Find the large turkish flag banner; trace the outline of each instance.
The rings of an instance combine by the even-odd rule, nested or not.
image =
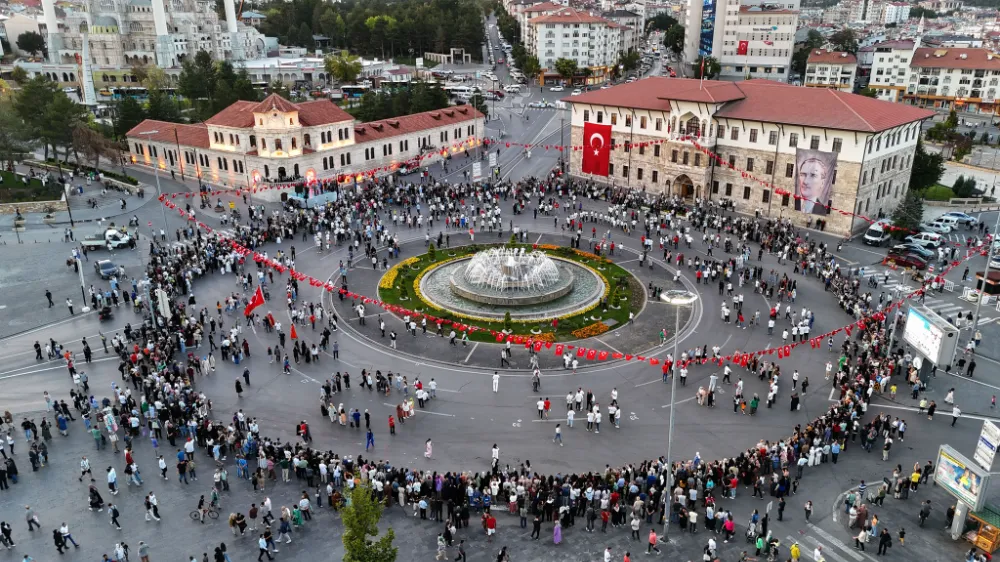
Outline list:
[[[749,41],[739,41],[738,44],[737,55],[747,55],[748,51]]]
[[[608,177],[611,145],[611,126],[587,122],[584,127],[584,142],[582,164],[582,173]]]

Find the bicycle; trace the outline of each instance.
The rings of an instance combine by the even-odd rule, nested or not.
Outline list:
[[[204,514],[209,518],[214,520],[219,518],[219,513],[216,509],[212,508],[208,508]],[[189,514],[192,520],[198,521],[202,520],[200,510],[196,509]]]

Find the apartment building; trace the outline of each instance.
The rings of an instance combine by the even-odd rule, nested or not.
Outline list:
[[[598,84],[608,80],[612,69],[628,50],[628,46],[634,42],[634,31],[630,28],[589,12],[564,7],[551,13],[530,19],[527,46],[538,59],[546,80],[555,81],[561,79],[554,63],[561,58],[575,61],[579,69],[589,69],[589,74],[581,80],[588,84]]]
[[[858,62],[856,56],[848,52],[819,49],[815,49],[810,54],[807,60],[806,72],[803,83],[808,87],[818,87],[833,88],[852,92],[854,86],[858,67]]]
[[[908,69],[909,79],[902,97],[904,102],[922,107],[993,114],[998,111],[997,95],[1000,90],[1000,57],[989,50],[965,48],[956,49],[946,48],[920,47],[915,49]]]
[[[874,89],[878,99],[893,102],[901,101],[903,93],[905,93],[910,73],[909,67],[916,44],[913,40],[898,40],[896,41],[888,41],[877,44],[872,47],[873,52],[868,87]]]

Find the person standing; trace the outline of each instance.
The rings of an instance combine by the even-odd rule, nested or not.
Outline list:
[[[655,529],[651,528],[648,537],[648,542],[647,555],[653,551],[660,555],[660,551],[657,545],[657,537]]]
[[[26,505],[25,508],[25,518],[27,523],[29,527],[29,532],[33,531],[35,527],[41,528],[38,518],[34,511],[31,507]]]
[[[258,562],[260,562],[263,556],[266,555],[269,560],[274,560],[273,555],[272,557],[268,548],[267,542],[263,534],[259,535],[258,543],[259,549]]]
[[[72,542],[75,548],[79,548],[79,544],[76,543],[71,534],[68,526],[64,521],[60,526],[59,530],[65,542],[66,541]]]
[[[807,523],[810,519],[810,517],[813,510],[813,502],[808,500],[805,504],[805,516]]]
[[[109,503],[108,508],[108,512],[110,519],[110,524],[118,529],[116,530],[121,530],[121,526],[118,520],[120,513],[116,506],[112,503]]]
[[[558,441],[559,445],[563,446],[562,436],[561,429],[561,424],[557,423],[555,427],[555,432],[553,440],[554,443]]]
[[[495,371],[493,376],[492,379],[492,388],[494,393],[498,393],[498,387],[500,378],[499,373]]]
[[[71,315],[75,315],[73,304],[72,300],[68,298],[66,300],[66,304]]]
[[[892,543],[892,538],[887,528],[883,528],[879,535],[879,543],[877,555],[882,556],[887,554],[887,549],[891,547]]]

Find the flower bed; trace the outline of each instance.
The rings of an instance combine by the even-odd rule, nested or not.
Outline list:
[[[603,322],[597,322],[572,332],[573,336],[579,339],[584,339],[600,335],[606,332],[611,328]]]
[[[493,318],[471,316],[436,307],[424,299],[420,286],[421,279],[431,270],[496,245],[471,244],[466,246],[438,249],[433,259],[427,253],[405,259],[386,272],[378,282],[379,298],[383,301],[440,318],[473,325],[484,330],[471,333],[469,338],[476,341],[496,341],[490,331],[504,330],[504,321]],[[529,251],[535,249],[573,262],[593,272],[605,282],[602,300],[608,299],[614,282],[624,278],[629,280],[626,285],[619,284],[620,288],[631,289],[630,298],[624,301],[619,309],[609,309],[602,316],[606,319],[613,319],[620,323],[627,322],[629,312],[638,313],[643,303],[644,292],[641,284],[625,270],[611,261],[591,253],[560,246],[546,245],[514,244]],[[589,314],[603,304],[599,301],[559,317],[555,327],[549,321],[529,320],[513,320],[510,325],[511,334],[525,336],[535,341],[552,342],[591,337],[609,330],[606,325],[588,318]]]

